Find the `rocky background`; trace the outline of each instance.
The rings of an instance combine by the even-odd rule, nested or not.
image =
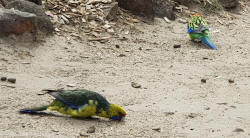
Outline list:
[[[179,137],[189,138],[212,137],[225,137],[229,138],[250,137],[250,124],[249,111],[250,101],[250,72],[249,46],[250,22],[250,4],[248,0],[233,1],[229,0],[190,0],[158,1],[134,0],[133,4],[141,6],[131,8],[126,1],[98,0],[59,0],[33,1],[1,0],[0,28],[1,34],[0,45],[0,137],[40,137],[70,138],[81,137],[118,137]],[[58,88],[72,89],[83,88],[99,92],[112,102],[123,106],[127,112],[127,116],[124,122],[115,122],[100,118],[90,120],[86,119],[76,119],[53,112],[34,116],[19,114],[19,110],[26,107],[48,104],[53,98],[40,91],[44,89],[60,89]],[[217,46],[218,50],[210,50],[202,44],[191,42],[186,31],[187,22],[192,14],[197,12],[203,15],[208,22],[211,29],[211,38]]]

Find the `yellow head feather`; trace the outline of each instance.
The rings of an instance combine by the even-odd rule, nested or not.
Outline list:
[[[109,113],[110,117],[116,116],[125,117],[126,115],[126,111],[120,106],[115,104],[111,104],[109,108]]]

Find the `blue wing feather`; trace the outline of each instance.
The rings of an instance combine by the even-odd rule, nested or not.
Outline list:
[[[210,48],[214,50],[217,50],[217,48],[214,43],[213,43],[209,37],[201,37],[200,40],[204,43]]]

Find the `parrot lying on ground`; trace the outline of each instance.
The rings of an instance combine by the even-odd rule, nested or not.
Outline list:
[[[54,111],[52,110],[57,111],[64,114],[73,116],[74,117],[81,117],[88,118],[94,116],[98,116],[108,118],[112,120],[117,120],[121,121],[126,115],[126,113],[124,109],[120,106],[115,104],[111,104],[101,95],[95,92],[90,91],[88,90],[82,89],[80,90],[43,90],[45,91],[49,94],[56,98],[51,104],[44,106],[33,108],[20,110],[20,113],[25,113],[30,114],[39,113],[39,111],[48,110]]]
[[[207,22],[206,22],[202,16],[198,14],[194,14],[191,18],[191,20],[189,21],[187,29],[190,37],[192,41],[193,40],[200,40],[204,43],[210,48],[214,50],[217,50],[217,48],[213,43],[210,38],[209,33],[210,33],[209,30]]]

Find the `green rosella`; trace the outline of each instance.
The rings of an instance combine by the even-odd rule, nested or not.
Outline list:
[[[78,89],[80,90],[45,90],[48,94],[52,95],[55,99],[54,98],[53,102],[48,105],[34,108],[24,109],[20,110],[20,113],[25,113],[30,114],[39,113],[39,111],[47,110],[47,109],[51,111],[57,111],[61,113],[75,117],[82,117],[87,118],[93,116],[98,116],[108,118],[112,120],[121,120],[126,116],[126,112],[125,111],[121,106],[114,104],[109,103],[103,96],[95,92],[83,89]]]
[[[217,48],[213,43],[210,38],[209,33],[210,33],[209,30],[207,22],[206,22],[202,16],[198,14],[194,14],[191,18],[191,19],[188,23],[188,25],[187,30],[192,41],[193,40],[200,40],[204,43],[210,48],[214,50],[217,50]]]

